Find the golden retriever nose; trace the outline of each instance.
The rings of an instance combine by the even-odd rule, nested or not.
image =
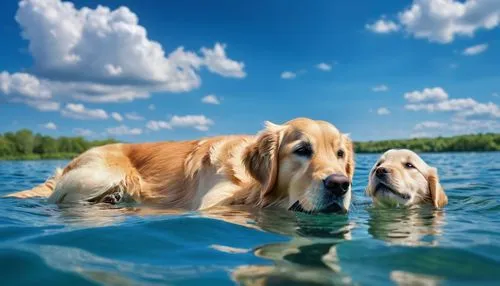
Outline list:
[[[325,179],[323,180],[325,188],[326,189],[336,196],[342,196],[348,191],[350,184],[349,180],[346,176],[337,174],[332,174]]]
[[[382,167],[378,167],[375,172],[377,177],[382,178],[384,178],[390,171],[386,168]]]

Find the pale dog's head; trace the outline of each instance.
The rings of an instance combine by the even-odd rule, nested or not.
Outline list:
[[[370,173],[369,178],[369,183],[366,189],[366,194],[370,196],[375,203],[381,205],[399,205],[406,206],[428,202],[432,203],[436,207],[444,207],[448,201],[446,194],[440,184],[436,168],[431,167],[424,162],[417,154],[410,150],[404,149],[391,149],[383,154],[375,164]]]

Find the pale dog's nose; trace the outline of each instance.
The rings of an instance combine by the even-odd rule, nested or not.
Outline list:
[[[382,178],[384,178],[389,172],[390,171],[386,168],[382,167],[378,167],[375,172],[377,177]]]
[[[332,193],[334,195],[338,197],[345,195],[349,189],[350,183],[349,179],[346,176],[338,174],[332,174],[325,179],[323,180],[325,189]]]

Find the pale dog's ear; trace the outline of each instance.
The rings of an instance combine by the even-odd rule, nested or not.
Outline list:
[[[266,128],[260,132],[255,143],[249,146],[245,152],[243,158],[243,162],[250,175],[260,182],[262,188],[260,197],[262,205],[265,206],[271,201],[270,196],[277,180],[279,164],[279,160],[278,155],[282,131],[284,130],[285,126],[273,124],[273,123],[266,121],[265,124]]]
[[[355,156],[354,145],[348,134],[343,134],[342,137],[346,147],[345,153],[346,155],[346,172],[351,182],[353,178],[354,174],[355,166]]]
[[[434,207],[439,208],[441,208],[448,204],[448,200],[447,196],[445,193],[439,181],[438,173],[436,168],[431,167],[429,170],[427,179],[428,181],[429,189],[431,197]]]

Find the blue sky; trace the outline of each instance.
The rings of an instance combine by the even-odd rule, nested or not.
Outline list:
[[[357,141],[500,131],[500,28],[500,1],[492,0],[476,1],[430,0],[386,1],[157,1],[76,1],[70,2],[25,0],[20,2],[3,0],[0,4],[0,22],[2,41],[0,63],[0,132],[29,128],[40,133],[56,136],[82,135],[92,139],[112,137],[128,141],[149,141],[190,139],[221,134],[254,133],[261,129],[265,120],[280,123],[299,116],[330,121]]]

